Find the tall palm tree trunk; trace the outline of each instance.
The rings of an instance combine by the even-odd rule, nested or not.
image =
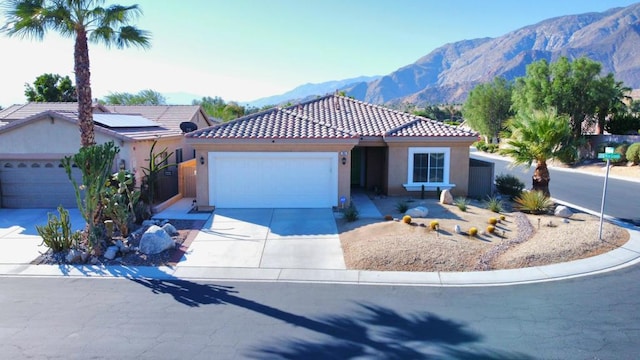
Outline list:
[[[92,111],[92,97],[90,79],[90,65],[86,31],[83,29],[76,29],[76,39],[74,49],[74,65],[78,102],[79,122],[79,126],[81,134],[81,143],[82,147],[90,146],[95,144],[95,138]]]
[[[532,177],[532,190],[537,191],[541,191],[546,196],[550,197],[549,186],[550,179],[550,175],[547,166],[546,161],[538,161]]]

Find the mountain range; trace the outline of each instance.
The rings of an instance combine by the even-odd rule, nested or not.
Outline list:
[[[585,56],[602,64],[603,75],[612,72],[618,81],[623,81],[625,86],[636,89],[640,88],[640,3],[626,7],[610,9],[605,12],[563,16],[549,19],[516,30],[499,37],[464,40],[443,45],[414,62],[384,76],[366,77],[316,84],[307,84],[281,95],[252,101],[249,105],[258,106],[299,100],[313,96],[341,90],[358,99],[377,104],[395,105],[403,103],[413,103],[417,105],[464,102],[470,90],[479,83],[488,82],[498,75],[509,80],[525,75],[527,64],[543,59],[552,62],[563,56],[574,59]]]

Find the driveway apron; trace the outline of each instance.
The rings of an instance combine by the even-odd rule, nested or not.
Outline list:
[[[345,269],[343,254],[332,209],[218,209],[196,237],[178,266],[193,266],[294,269]]]

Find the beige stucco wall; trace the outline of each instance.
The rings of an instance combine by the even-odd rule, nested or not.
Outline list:
[[[72,155],[78,152],[81,146],[79,129],[77,125],[66,120],[56,118],[52,120],[49,116],[46,116],[0,134],[0,159],[23,160],[35,159],[40,160],[59,160],[66,156]],[[148,167],[149,152],[153,140],[137,141],[126,141],[109,134],[105,134],[96,129],[95,133],[96,143],[101,144],[112,141],[121,149],[116,157],[115,168],[119,167],[121,160],[125,160],[125,169],[135,172],[137,187],[141,184],[143,174],[142,167]],[[158,152],[167,147],[169,152],[174,152],[176,148],[184,147],[184,140],[182,136],[160,139],[154,151]],[[185,160],[192,157],[192,150],[188,154]],[[175,163],[175,154],[170,159],[171,163]]]
[[[402,186],[408,182],[407,176],[408,168],[408,149],[411,147],[446,147],[450,148],[450,159],[449,182],[456,185],[451,191],[454,196],[466,196],[468,191],[469,163],[469,143],[465,142],[461,143],[456,143],[436,142],[432,143],[424,142],[417,142],[413,143],[403,142],[401,143],[389,143],[389,158],[388,162],[389,166],[388,179],[388,195],[402,195],[415,194],[415,192],[409,192]]]
[[[192,144],[196,150],[197,192],[197,200],[198,204],[208,204],[209,200],[209,192],[208,185],[209,183],[208,152],[334,152],[338,153],[338,197],[334,204],[338,207],[340,195],[350,199],[350,189],[351,157],[347,155],[347,163],[342,166],[340,152],[346,152],[348,155],[355,144],[288,144],[284,143],[272,144],[216,144],[210,143],[208,144]],[[204,159],[204,166],[200,160],[201,155]]]

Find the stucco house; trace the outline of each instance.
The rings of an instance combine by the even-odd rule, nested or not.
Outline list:
[[[76,207],[73,189],[60,162],[63,157],[77,153],[80,147],[80,135],[78,124],[77,103],[28,103],[20,105],[14,105],[0,111],[0,161],[0,207],[24,208],[35,207],[55,207],[61,204],[66,207]],[[214,124],[199,106],[168,105],[150,106],[130,106],[94,105],[94,116],[96,143],[112,141],[120,148],[113,171],[119,168],[134,171],[138,185],[143,177],[142,167],[147,167],[150,148],[154,140],[158,141],[155,152],[167,148],[167,152],[174,152],[169,161],[177,164],[195,157],[195,150],[184,142],[184,133],[179,124],[190,121],[201,129]],[[173,167],[166,172],[165,187],[169,187],[168,192],[177,192],[177,170]]]
[[[450,189],[456,195],[467,195],[469,174],[469,147],[477,138],[478,134],[425,118],[337,95],[329,95],[285,108],[275,108],[246,116],[230,122],[195,131],[185,135],[187,144],[196,149],[197,175],[197,204],[226,208],[286,207],[299,208],[344,206],[348,204],[352,186],[390,195],[406,195],[424,190]]]

